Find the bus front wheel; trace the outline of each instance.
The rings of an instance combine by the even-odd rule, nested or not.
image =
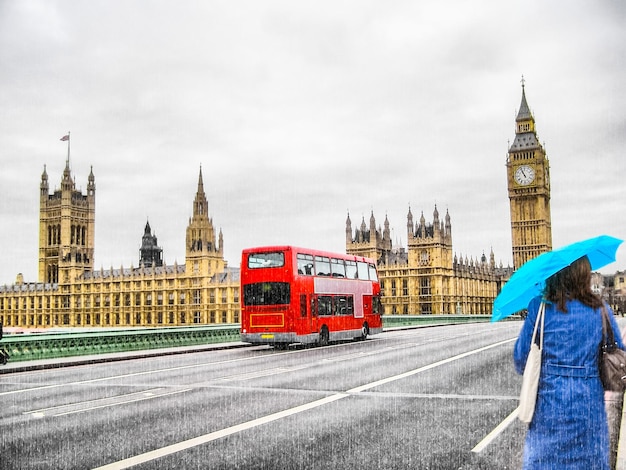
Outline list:
[[[359,339],[362,340],[366,340],[369,333],[369,327],[367,323],[364,323],[361,329],[361,335]]]
[[[324,326],[321,330],[319,334],[318,343],[319,346],[328,346],[329,342],[329,333],[328,329]]]

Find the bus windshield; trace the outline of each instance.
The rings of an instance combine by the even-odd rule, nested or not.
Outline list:
[[[243,291],[243,297],[244,305],[249,306],[272,305],[285,305],[290,303],[290,285],[286,282],[259,282],[245,285]]]
[[[284,266],[285,262],[285,254],[282,252],[267,252],[263,253],[251,253],[248,257],[248,267],[253,269],[258,268],[263,268],[280,267]]]

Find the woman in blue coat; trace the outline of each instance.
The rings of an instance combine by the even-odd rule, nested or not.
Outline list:
[[[523,461],[523,469],[609,469],[609,439],[607,418],[604,403],[604,391],[598,372],[599,350],[602,339],[601,299],[591,291],[591,271],[588,259],[584,257],[547,279],[542,300],[546,302],[544,323],[544,345],[539,386],[535,411],[526,436]],[[542,298],[538,296],[529,303],[527,315],[514,349],[514,361],[517,373],[522,374],[528,357],[533,330]],[[613,313],[606,306],[619,348],[624,347]]]

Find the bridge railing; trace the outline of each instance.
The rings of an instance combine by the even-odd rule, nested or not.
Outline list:
[[[428,326],[433,325],[456,324],[483,322],[489,322],[491,319],[491,315],[478,315],[451,314],[447,315],[387,315],[383,316],[383,328],[387,328],[407,326]],[[520,316],[514,315],[505,320],[519,320]]]
[[[240,324],[235,324],[223,325],[126,329],[122,328],[102,329],[97,328],[72,331],[68,329],[60,332],[49,332],[29,334],[6,334],[0,343],[0,347],[8,351],[11,362],[111,353],[191,346],[215,343],[236,342],[240,341]],[[478,322],[488,322],[491,315],[385,315],[383,319],[384,329]]]
[[[205,326],[129,329],[119,329],[84,331],[74,333],[66,331],[53,333],[22,334],[6,335],[0,343],[0,347],[6,350],[10,356],[10,361],[23,361],[98,354],[135,351],[153,349],[200,345],[204,344],[240,341],[240,330],[239,325],[232,324],[225,326]]]

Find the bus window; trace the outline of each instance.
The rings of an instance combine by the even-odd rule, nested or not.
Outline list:
[[[321,276],[330,276],[331,274],[330,265],[330,261],[328,257],[316,256],[315,259],[315,267],[316,275]]]
[[[369,276],[368,275],[368,264],[364,262],[359,261],[358,263],[357,261],[358,273],[358,279],[363,280],[368,280]]]
[[[318,304],[318,316],[328,316],[332,315],[332,296],[318,296],[317,302]]]
[[[373,309],[372,309],[374,314],[382,314],[382,310],[383,310],[380,296],[374,296],[372,299]]]
[[[344,262],[344,260],[337,259],[335,258],[331,258],[331,263],[332,277],[346,278],[346,268]]]
[[[250,253],[248,257],[248,268],[263,268],[280,267],[284,266],[285,259],[284,258],[285,256],[283,252],[267,252],[265,253]]]
[[[335,315],[346,315],[353,316],[353,296],[335,296]]]
[[[290,284],[286,282],[259,282],[261,283],[256,283],[244,285],[243,301],[245,306],[260,305],[284,305],[290,303]]]
[[[376,282],[377,280],[378,282],[377,272],[376,268],[373,264],[369,264],[369,279]]]
[[[298,253],[297,256],[298,270],[298,274],[310,276],[315,274],[314,267],[314,259],[312,255],[302,254]]]
[[[346,277],[349,279],[356,279],[358,278],[357,273],[357,266],[355,261],[347,261],[349,260],[345,261],[346,269]]]
[[[304,318],[307,316],[307,303],[306,294],[301,294],[300,297],[300,309],[301,317]]]

